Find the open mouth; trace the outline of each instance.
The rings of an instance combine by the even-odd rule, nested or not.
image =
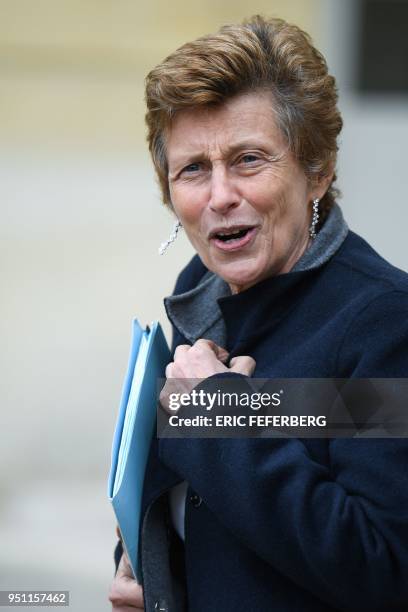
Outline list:
[[[231,233],[218,233],[214,235],[214,237],[223,242],[229,242],[234,240],[238,240],[242,238],[247,235],[251,228],[246,228],[244,229],[235,231]]]
[[[257,227],[252,227],[249,226],[245,227],[239,227],[217,231],[215,231],[209,236],[216,247],[224,251],[238,250],[246,246],[251,242],[257,231]]]

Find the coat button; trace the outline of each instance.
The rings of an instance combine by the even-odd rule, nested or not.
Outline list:
[[[192,493],[190,496],[190,501],[194,508],[198,508],[202,503],[203,500],[202,499],[197,493]]]
[[[154,611],[157,612],[168,612],[168,608],[166,603],[165,600],[159,599],[161,600],[156,601],[154,605]]]

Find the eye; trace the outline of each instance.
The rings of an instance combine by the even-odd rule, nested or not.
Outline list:
[[[259,161],[259,156],[255,154],[249,153],[242,156],[239,161],[246,165],[251,164],[255,162]]]
[[[184,173],[191,174],[199,171],[200,169],[200,165],[197,161],[186,166],[182,169],[182,173]]]

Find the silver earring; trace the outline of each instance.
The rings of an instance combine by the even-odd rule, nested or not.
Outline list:
[[[177,219],[177,220],[174,225],[173,231],[170,235],[167,241],[163,242],[158,249],[159,255],[163,255],[169,246],[176,238],[179,230],[182,226],[181,222]]]
[[[313,201],[313,214],[311,224],[309,230],[309,234],[312,239],[316,239],[316,226],[318,222],[319,218],[319,198],[315,198]]]

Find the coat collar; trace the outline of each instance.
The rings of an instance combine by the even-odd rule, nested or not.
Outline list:
[[[241,320],[234,315],[238,312],[248,312],[248,308],[260,292],[267,290],[269,300],[274,300],[284,292],[290,295],[291,289],[310,275],[311,271],[316,270],[328,261],[338,250],[347,236],[348,228],[339,206],[335,204],[331,210],[323,226],[311,245],[289,273],[269,278],[238,294],[232,295],[228,284],[219,276],[209,271],[204,276],[199,284],[191,290],[181,294],[165,298],[164,303],[168,317],[174,326],[189,342],[193,343],[199,338],[211,339],[221,346],[227,346],[227,337],[236,331],[235,327],[241,325]]]

